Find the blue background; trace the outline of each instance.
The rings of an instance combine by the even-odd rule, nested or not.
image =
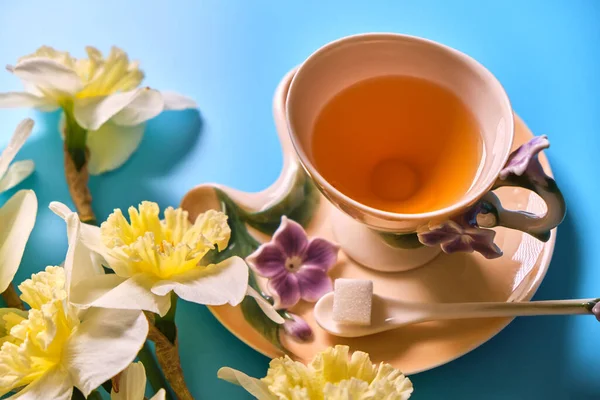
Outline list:
[[[125,208],[147,198],[164,206],[177,204],[188,189],[201,182],[216,181],[247,191],[257,191],[271,184],[278,175],[282,162],[271,114],[271,96],[282,75],[323,44],[346,35],[372,31],[391,31],[421,36],[448,44],[476,58],[494,73],[504,85],[516,110],[536,134],[548,134],[553,146],[547,153],[570,209],[560,232],[551,268],[538,293],[536,299],[582,298],[600,296],[600,262],[596,232],[600,219],[597,209],[600,137],[600,2],[595,0],[485,1],[300,1],[106,1],[1,2],[0,8],[0,65],[7,64],[45,44],[83,56],[85,44],[95,45],[106,53],[114,43],[142,62],[149,86],[186,93],[198,102],[201,116],[194,112],[166,113],[150,122],[139,151],[118,171],[90,179],[96,213],[103,220],[115,207]],[[600,399],[600,325],[591,317],[542,317],[520,319],[480,348],[450,364],[412,377],[415,385],[415,399]],[[33,158],[37,164],[37,173],[20,186],[36,189],[41,209],[16,281],[20,281],[49,264],[61,263],[67,248],[63,222],[48,211],[47,204],[54,199],[71,204],[63,175],[61,143],[57,129],[58,115],[24,110],[0,110],[0,147],[4,146],[17,123],[27,115],[36,119],[35,133],[17,159]],[[191,390],[198,399],[247,399],[242,389],[216,379],[216,369],[227,364],[255,376],[264,376],[268,360],[243,344],[217,323],[205,307],[184,302],[178,310],[182,364]],[[8,72],[0,72],[0,91],[21,90],[20,82]]]

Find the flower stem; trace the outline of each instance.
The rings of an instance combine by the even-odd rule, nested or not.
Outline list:
[[[172,343],[154,324],[151,324],[148,339],[154,341],[156,348],[156,355],[159,363],[168,381],[176,396],[180,400],[194,400],[186,385],[179,357],[176,332],[175,329],[175,339]]]
[[[85,400],[85,397],[78,388],[74,387],[73,390],[71,400]]]
[[[162,388],[163,388],[167,391],[166,396],[166,400],[172,400],[171,396],[167,389],[168,388],[168,384],[164,377],[158,364],[152,353],[152,351],[148,342],[146,342],[138,354],[138,358],[142,363],[146,371],[146,375],[149,382],[152,388],[155,393]]]
[[[69,154],[77,170],[80,171],[85,165],[87,160],[86,157],[86,149],[87,131],[78,124],[71,110],[65,106],[64,111],[66,121],[65,130],[65,144]]]
[[[64,111],[66,119],[66,123],[64,131],[65,136],[64,151],[64,161],[65,175],[71,197],[75,205],[81,221],[90,224],[96,225],[96,218],[91,206],[92,197],[88,187],[88,182],[89,176],[87,168],[87,163],[89,156],[86,145],[87,135],[87,131],[78,124],[69,108],[65,106]]]
[[[1,294],[8,308],[16,308],[21,310],[25,310],[25,307],[18,294],[12,282],[11,282],[5,291]]]
[[[171,307],[167,313],[164,317],[156,316],[155,319],[155,325],[158,330],[172,343],[170,344],[175,344],[177,335],[177,328],[175,323],[175,319],[178,297],[174,292],[171,292]]]

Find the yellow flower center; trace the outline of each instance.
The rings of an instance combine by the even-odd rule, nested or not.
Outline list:
[[[108,262],[118,275],[128,277],[141,273],[148,274],[160,279],[166,279],[199,267],[204,256],[212,249],[222,250],[227,246],[230,236],[230,231],[225,214],[212,210],[200,215],[194,223],[190,222],[186,211],[169,207],[164,212],[164,220],[159,220],[159,207],[155,202],[142,202],[138,208],[129,207],[129,222],[119,209],[115,210],[101,226],[101,237],[104,244],[108,249],[108,254],[113,259]]]
[[[22,292],[21,299],[29,304],[31,308],[27,313],[10,312],[4,315],[0,324],[4,326],[6,336],[0,339],[0,396],[14,389],[27,385],[61,362],[62,352],[68,339],[75,328],[80,324],[74,310],[66,303],[65,278],[64,268],[58,267],[47,267],[45,271],[33,275],[31,279],[25,281],[18,287]]]

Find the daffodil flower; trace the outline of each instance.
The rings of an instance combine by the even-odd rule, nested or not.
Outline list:
[[[134,359],[146,340],[149,328],[147,320],[141,311],[129,311],[100,308],[82,309],[71,304],[69,288],[72,281],[78,281],[85,275],[102,267],[94,263],[90,251],[80,244],[80,221],[72,216],[68,221],[69,249],[63,267],[48,267],[20,285],[21,299],[31,307],[27,312],[14,309],[1,309],[0,332],[5,335],[0,340],[0,396],[12,392],[17,392],[9,399],[36,400],[51,399],[66,400],[71,398],[74,386],[78,388],[86,397],[104,382],[125,369]]]
[[[21,261],[26,244],[34,225],[37,212],[37,199],[35,193],[30,190],[21,190],[12,196],[0,209],[0,292],[4,292],[12,281]],[[26,178],[33,172],[34,166],[33,162],[29,160],[19,161],[11,163],[29,135],[33,127],[33,121],[27,118],[18,125],[8,145],[0,156],[0,193],[12,188]]]
[[[397,400],[404,400],[409,399],[413,391],[413,386],[410,380],[397,369],[388,364],[382,363],[378,365],[372,364],[367,353],[356,351],[349,357],[349,346],[339,346],[331,347],[316,355],[312,362],[307,365],[292,360],[287,356],[271,360],[266,377],[259,379],[253,378],[239,371],[227,367],[221,368],[218,372],[219,378],[241,386],[259,400],[295,399],[300,400],[372,400],[376,399]]]
[[[131,62],[127,54],[117,47],[113,47],[108,57],[104,58],[101,52],[93,47],[86,47],[88,58],[76,59],[67,52],[58,51],[50,47],[43,46],[34,53],[19,59],[16,65],[6,68],[23,81],[25,92],[0,93],[0,107],[32,107],[45,111],[51,111],[62,107],[63,113],[62,125],[76,124],[87,131],[86,145],[90,153],[88,171],[92,174],[98,174],[118,168],[127,160],[140,144],[144,130],[144,122],[158,115],[164,110],[178,110],[197,107],[193,100],[172,92],[161,92],[145,87],[139,87],[144,77],[136,62]]]
[[[82,225],[82,243],[105,259],[106,265],[114,270],[115,274],[105,274],[101,271],[76,283],[71,287],[72,301],[82,306],[90,306],[151,311],[164,317],[171,305],[171,291],[186,301],[208,305],[239,304],[246,295],[248,288],[248,268],[244,260],[238,257],[231,257],[217,264],[206,262],[204,258],[209,252],[220,251],[226,247],[231,234],[225,213],[210,210],[200,215],[192,224],[188,219],[188,213],[181,209],[166,208],[163,221],[159,219],[159,207],[155,202],[142,202],[138,208],[129,207],[129,222],[119,209],[115,210],[101,226]],[[75,214],[63,204],[54,202],[49,206],[55,213],[66,220]]]
[[[113,388],[111,392],[111,400],[143,400],[145,399],[144,395],[146,387],[146,378],[144,366],[141,362],[131,363],[117,378],[117,385],[113,384]],[[164,400],[166,394],[164,389],[160,389],[150,400]]]

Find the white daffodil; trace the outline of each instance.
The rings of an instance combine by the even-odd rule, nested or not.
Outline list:
[[[131,363],[119,376],[117,380],[118,384],[113,386],[113,390],[111,392],[111,400],[144,400],[146,381],[145,368],[141,362]],[[150,400],[164,400],[166,395],[165,390],[161,388]]]
[[[165,219],[159,220],[159,207],[156,203],[142,202],[138,208],[129,207],[129,223],[118,208],[100,227],[82,224],[82,242],[91,250],[103,257],[109,267],[114,270],[115,274],[104,274],[99,270],[95,276],[87,276],[79,282],[72,282],[71,300],[82,306],[89,306],[152,311],[164,317],[171,305],[171,291],[186,301],[208,305],[239,304],[246,295],[248,284],[248,269],[244,260],[238,257],[231,257],[217,264],[211,264],[202,259],[211,251],[221,251],[227,246],[230,236],[230,231],[225,214],[212,210],[200,215],[194,223],[189,222],[187,212],[181,209],[167,208],[164,213]],[[63,204],[54,202],[49,207],[66,221],[76,215]]]
[[[32,400],[67,400],[71,398],[73,387],[77,387],[86,397],[104,382],[125,369],[134,359],[145,342],[148,331],[148,323],[142,311],[129,311],[101,308],[81,309],[71,304],[69,288],[72,281],[81,279],[85,274],[94,272],[102,267],[93,263],[91,253],[80,241],[80,221],[76,218],[68,218],[69,247],[64,267],[48,267],[20,285],[21,299],[31,307],[27,312],[14,309],[3,309],[1,313],[0,332],[5,336],[0,339],[0,396],[16,391],[9,399]]]
[[[0,292],[4,292],[12,281],[21,261],[27,241],[34,226],[37,210],[37,199],[35,193],[30,190],[21,190],[12,196],[0,209]],[[0,193],[12,188],[26,178],[33,172],[34,166],[33,162],[28,160],[11,163],[29,135],[33,127],[33,120],[27,119],[19,124],[12,137],[7,147],[0,155]]]
[[[8,66],[7,69],[23,81],[25,92],[0,93],[0,107],[32,107],[48,112],[62,107],[63,117],[61,125],[73,126],[77,125],[87,131],[86,145],[90,152],[88,169],[91,174],[98,174],[118,168],[127,160],[140,144],[144,130],[144,122],[158,115],[164,110],[178,110],[197,107],[193,100],[172,92],[161,92],[145,87],[139,87],[144,77],[136,62],[131,62],[126,52],[114,46],[108,57],[104,58],[101,52],[93,47],[86,47],[88,58],[76,59],[67,52],[61,52],[44,45],[33,54],[20,58],[15,66]]]

